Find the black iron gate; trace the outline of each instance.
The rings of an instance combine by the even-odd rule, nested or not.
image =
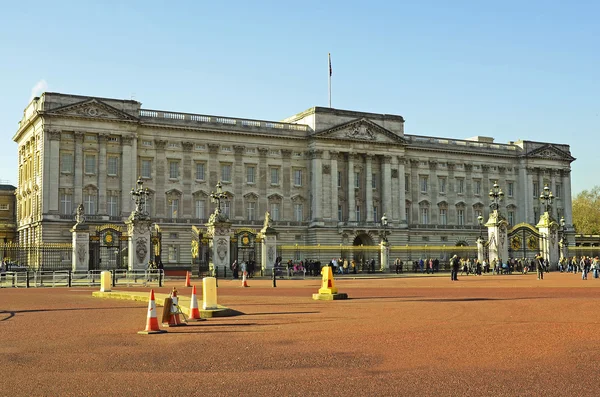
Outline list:
[[[509,252],[509,258],[522,259],[526,259],[530,260],[536,256],[539,252],[540,246],[539,248],[540,234],[536,229],[527,223],[521,223],[516,225],[508,232]]]
[[[123,231],[121,226],[112,224],[97,226],[95,235],[90,236],[90,270],[103,270],[128,269],[127,236]]]
[[[208,276],[210,275],[209,268],[210,256],[209,243],[204,231],[195,226],[192,226],[192,239],[191,243],[192,269],[198,269],[198,273],[199,277]]]
[[[238,230],[234,236],[231,246],[232,248],[232,256],[231,260],[237,259],[238,263],[246,262],[247,263],[256,261],[256,252],[257,232],[250,230]]]

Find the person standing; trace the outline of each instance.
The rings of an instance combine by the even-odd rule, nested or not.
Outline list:
[[[235,259],[231,266],[231,269],[233,273],[233,277],[234,279],[238,279],[239,275],[239,268],[237,263],[237,259],[236,261]]]
[[[593,260],[591,266],[591,267],[593,274],[593,278],[599,278],[600,266],[600,261],[598,256],[596,256]]]
[[[460,261],[456,254],[454,255],[451,260],[451,280],[454,281],[458,281],[457,277],[460,265]]]
[[[536,265],[537,275],[537,279],[539,280],[543,280],[544,276],[544,260],[541,254],[541,253],[536,257],[537,261]]]
[[[587,267],[586,258],[584,255],[581,259],[580,264],[580,269],[582,273],[582,280],[587,280],[587,275],[588,271]]]

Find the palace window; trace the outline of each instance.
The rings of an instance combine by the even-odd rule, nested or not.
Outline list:
[[[60,199],[60,213],[66,215],[68,215],[72,214],[72,195],[70,194],[61,194]]]
[[[61,154],[60,165],[61,170],[60,168],[61,173],[72,173],[73,171],[73,154],[71,153],[63,153]]]
[[[360,218],[361,213],[360,206],[356,206],[355,215],[356,213],[356,221],[359,222],[361,221],[361,216]]]
[[[119,200],[119,197],[115,195],[112,195],[107,197],[107,207],[108,215],[111,216],[119,216],[119,208],[118,204]]]
[[[96,172],[96,156],[94,155],[86,154],[85,157],[85,173],[88,174],[95,174]]]
[[[507,212],[508,216],[508,222],[510,226],[514,225],[514,215],[515,215],[514,211],[509,211]]]
[[[475,224],[479,225],[478,221],[478,217],[481,216],[483,217],[483,214],[481,209],[475,209],[474,212],[474,218]]]
[[[378,215],[378,208],[377,206],[373,206],[373,210],[372,214],[373,218],[373,222],[377,223],[380,222]]]
[[[481,180],[475,180],[474,183],[474,194],[476,195],[480,195],[481,193]]]
[[[560,184],[556,184],[555,186],[554,197],[557,198],[561,198],[562,192],[562,185]]]
[[[252,184],[256,183],[255,182],[255,166],[251,165],[253,166],[248,165],[246,169],[247,177],[247,183]]]
[[[175,198],[168,200],[170,219],[174,219],[178,218],[179,210],[179,199]]]
[[[442,225],[447,225],[447,209],[443,208],[439,210],[439,224]]]
[[[87,192],[84,196],[84,202],[85,214],[91,215],[95,215],[97,211],[97,197],[96,192]]]
[[[248,202],[247,213],[247,218],[249,221],[253,221],[257,218],[255,217],[256,203],[254,202]]]
[[[117,176],[118,174],[118,162],[119,158],[114,156],[110,156],[108,157],[107,168],[107,175],[112,176]]]
[[[231,213],[231,202],[229,201],[224,201],[223,203],[222,201],[223,209],[223,213],[228,217],[230,217]]]
[[[462,178],[458,178],[457,181],[457,193],[460,194],[464,194],[464,179]]]
[[[409,190],[410,184],[410,177],[409,175],[405,175],[405,192],[409,192],[410,188]]]
[[[422,208],[420,209],[421,219],[421,224],[425,225],[429,224],[429,215],[428,208]]]
[[[339,171],[337,173],[337,187],[340,188],[342,187],[342,173],[343,172]]]
[[[195,202],[195,218],[200,219],[205,219],[205,207],[206,201],[203,199],[196,199]]]
[[[271,203],[270,206],[270,212],[271,216],[274,221],[279,221],[281,217],[280,214],[280,210],[281,206],[280,203]]]
[[[273,167],[270,170],[271,180],[271,184],[274,185],[279,185],[279,168]]]
[[[179,161],[169,161],[169,179],[178,179],[179,175]]]
[[[295,204],[294,205],[294,213],[295,219],[298,223],[299,222],[303,221],[303,204],[299,203]]]
[[[151,178],[152,168],[152,161],[150,160],[141,160],[141,177],[147,179]]]
[[[223,164],[221,168],[221,178],[222,182],[227,182],[227,183],[231,182],[231,165],[229,164]]]
[[[407,206],[405,208],[405,217],[408,224],[410,224],[411,217],[410,216],[410,208],[411,207]]]
[[[538,198],[540,194],[539,190],[539,186],[538,182],[533,182],[533,196],[534,198]],[[537,220],[537,217],[536,218]]]
[[[152,199],[151,197],[147,197],[144,204],[144,210],[147,214],[151,216],[153,215],[152,210]]]
[[[508,197],[513,197],[514,195],[514,182],[509,182],[507,183],[508,191]]]
[[[446,193],[446,178],[439,178],[439,192],[442,193]]]
[[[294,172],[294,186],[302,186],[302,170],[300,169],[295,169]]]
[[[360,172],[355,172],[354,183],[356,189],[360,188]]]
[[[428,177],[426,176],[421,176],[419,177],[420,183],[420,189],[421,193],[427,193],[428,189]]]
[[[464,209],[457,209],[457,221],[458,225],[464,225],[465,223]]]
[[[377,174],[373,173],[372,175],[371,184],[372,189],[376,189],[377,187]]]
[[[196,163],[195,166],[195,180],[200,181],[206,180],[205,179],[205,164],[203,163]]]
[[[338,222],[342,222],[343,220],[343,209],[342,205],[338,205]]]

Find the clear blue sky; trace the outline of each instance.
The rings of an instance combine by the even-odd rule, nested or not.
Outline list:
[[[99,2],[33,1],[6,1],[0,11],[0,131],[4,142],[0,147],[0,179],[17,182],[17,147],[12,138],[33,90],[37,90],[141,100],[144,108],[273,120],[278,120],[314,106],[327,106],[327,53],[331,51],[333,68],[333,108],[400,114],[406,118],[405,132],[411,134],[464,138],[476,135],[492,136],[500,143],[521,139],[568,143],[577,161],[573,163],[573,194],[600,183],[597,169],[599,150],[596,139],[600,130],[600,2],[596,1],[483,1],[307,1],[297,2],[275,1],[108,1]]]

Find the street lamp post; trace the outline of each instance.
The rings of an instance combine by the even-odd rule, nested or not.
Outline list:
[[[220,181],[219,180],[216,186],[217,190],[216,192],[211,192],[210,196],[213,203],[217,202],[217,207],[215,212],[219,215],[221,215],[221,201],[227,198],[227,194],[222,192],[222,185]]]
[[[136,187],[132,189],[130,193],[132,197],[132,199],[135,203],[135,208],[134,213],[145,217],[149,216],[146,206],[146,203],[150,193],[148,189],[143,187],[143,181],[140,175],[136,183]]]
[[[558,229],[560,236],[559,244],[560,252],[560,259],[564,258],[566,256],[565,253],[565,247],[567,247],[567,242],[564,237],[565,231],[565,227],[566,223],[564,217],[561,217],[560,221],[559,222],[559,231]]]
[[[546,184],[544,188],[542,193],[539,198],[541,203],[544,207],[545,212],[550,212],[551,210],[551,205],[554,199],[554,197],[547,184]]]
[[[499,210],[500,204],[504,197],[504,194],[502,190],[499,186],[496,181],[493,186],[490,190],[489,195],[490,199],[492,202],[491,206],[492,210]]]
[[[479,223],[480,233],[480,240],[483,240],[482,236],[483,224],[483,217],[484,216],[480,215],[477,217],[478,225]]]
[[[383,235],[382,240],[387,243],[387,233],[388,219],[385,213],[384,213],[381,219],[381,224],[383,228]]]

